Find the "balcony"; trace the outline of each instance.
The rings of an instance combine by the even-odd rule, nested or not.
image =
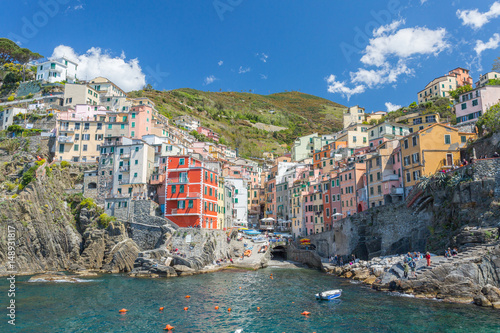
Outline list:
[[[73,127],[69,128],[71,127],[61,126],[59,129],[60,132],[73,132],[75,131]]]
[[[63,143],[71,143],[75,142],[73,140],[73,136],[59,136],[58,138],[58,142]]]
[[[121,159],[130,159],[130,153],[124,153],[119,155]]]
[[[120,166],[119,169],[120,172],[129,172],[130,170],[129,171],[129,166]]]
[[[399,176],[396,174],[391,174],[389,175],[385,175],[383,176],[383,180],[384,182],[389,181],[399,181]]]
[[[401,197],[404,193],[404,189],[401,187],[395,187],[391,188],[391,195],[401,195]]]
[[[197,192],[189,192],[188,194],[187,192],[186,198],[189,199],[197,198],[201,198],[201,193]]]
[[[174,177],[172,178],[168,178],[167,182],[170,184],[175,184],[179,183],[180,184],[184,184],[189,183],[189,178],[187,177]]]
[[[130,180],[121,179],[123,180],[119,180],[119,185],[125,185],[130,184]]]

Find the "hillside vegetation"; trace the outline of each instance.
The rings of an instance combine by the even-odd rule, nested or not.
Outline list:
[[[249,93],[227,92],[208,92],[191,89],[179,89],[163,92],[150,89],[131,92],[129,97],[147,97],[156,103],[156,108],[169,119],[181,115],[190,115],[200,120],[202,125],[207,127],[220,134],[222,138],[222,142],[234,148],[239,148],[240,156],[247,157],[261,157],[264,151],[270,151],[281,154],[290,149],[291,144],[297,137],[316,132],[322,134],[331,133],[341,129],[342,110],[346,107],[337,103],[318,97],[298,92],[287,92],[268,95],[260,95]]]

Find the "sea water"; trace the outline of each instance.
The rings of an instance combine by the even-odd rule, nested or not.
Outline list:
[[[376,292],[365,286],[308,269],[272,267],[256,271],[230,270],[209,274],[178,278],[160,279],[131,278],[125,275],[102,275],[74,283],[27,282],[28,277],[18,277],[16,284],[16,328],[7,324],[6,296],[8,287],[5,277],[0,282],[3,317],[0,327],[0,332],[162,332],[167,324],[175,327],[175,333],[190,332],[289,332],[500,332],[500,311],[489,308],[404,297],[389,293]],[[314,294],[320,291],[339,288],[343,290],[342,297],[338,300],[328,302],[316,300]],[[124,315],[117,312],[123,308],[129,310]],[[300,315],[305,311],[311,312],[309,316]]]

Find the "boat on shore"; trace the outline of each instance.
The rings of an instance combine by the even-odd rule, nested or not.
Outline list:
[[[334,289],[336,290],[332,290],[321,292],[317,294],[315,294],[317,300],[332,300],[340,297],[342,293],[342,289]]]

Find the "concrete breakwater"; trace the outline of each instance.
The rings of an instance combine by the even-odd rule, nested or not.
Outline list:
[[[437,256],[431,256],[431,266],[427,266],[425,259],[417,260],[416,277],[404,278],[403,260],[404,256],[397,255],[373,258],[368,261],[361,260],[357,263],[344,265],[340,267],[329,264],[323,266],[324,271],[341,277],[360,281],[379,291],[398,292],[419,298],[438,299],[451,302],[464,303],[473,303],[480,306],[489,307],[500,309],[500,287],[498,283],[500,272],[500,243],[496,242],[486,245],[473,246],[455,256],[448,258]]]

